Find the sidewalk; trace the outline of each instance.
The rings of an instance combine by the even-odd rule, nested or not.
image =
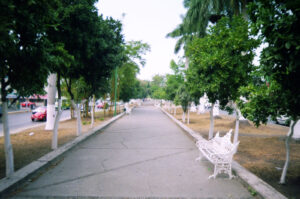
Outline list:
[[[76,147],[64,156],[63,160],[54,167],[50,169],[38,178],[29,183],[18,192],[18,195],[12,198],[44,198],[48,197],[55,198],[87,197],[104,198],[136,198],[138,197],[147,198],[252,198],[250,194],[244,186],[238,181],[220,177],[214,180],[207,180],[208,176],[212,173],[212,165],[208,162],[203,161],[199,162],[195,162],[195,158],[198,157],[198,151],[193,141],[177,126],[165,115],[159,110],[149,106],[137,108],[131,114],[124,117],[114,123],[100,133],[96,134]]]

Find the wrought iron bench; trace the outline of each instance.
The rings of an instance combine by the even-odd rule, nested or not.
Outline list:
[[[209,179],[213,177],[214,179],[219,173],[224,173],[228,174],[230,179],[233,177],[232,172],[231,165],[233,157],[233,155],[236,153],[239,143],[240,142],[234,143],[231,142],[231,136],[232,130],[230,130],[225,136],[221,137],[219,135],[219,131],[215,136],[215,137],[210,140],[200,139],[202,140],[197,141],[196,145],[200,151],[201,152],[200,156],[196,159],[197,161],[202,159],[203,155],[207,159],[213,164],[214,164],[214,174],[210,176],[209,175]]]

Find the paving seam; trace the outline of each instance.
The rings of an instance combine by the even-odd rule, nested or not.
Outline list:
[[[262,180],[235,161],[233,159],[232,168],[234,172],[235,172],[237,176],[239,181],[247,187],[251,187],[255,190],[257,191],[259,197],[267,199],[287,199],[287,197],[286,197],[279,192],[274,188],[267,183]],[[189,137],[191,137],[194,141],[195,142],[197,141],[197,137],[199,137],[199,134],[195,132],[187,126],[178,120],[162,108],[160,107],[156,107],[159,109],[165,114],[176,124],[186,132],[187,132]]]
[[[25,191],[31,191],[47,187],[54,186],[61,184],[78,180],[97,175],[100,175],[115,171],[121,169],[127,168],[133,166],[149,162],[149,161],[153,161],[162,159],[170,157],[175,155],[182,154],[193,151],[194,150],[185,150],[180,152],[172,153],[168,154],[152,158],[140,161],[135,162],[117,167],[110,169],[105,169],[104,167],[104,171],[99,172],[95,172],[88,174],[71,179],[60,181],[54,183],[28,189]],[[20,196],[22,196],[21,194]]]
[[[48,167],[60,157],[73,148],[78,144],[85,140],[99,131],[104,129],[117,120],[125,115],[125,112],[122,113],[104,122],[98,126],[92,129],[88,132],[77,137],[73,140],[67,143],[55,150],[48,153],[37,160],[20,169],[15,172],[11,178],[6,177],[0,180],[0,198],[4,198],[6,194],[13,190],[18,186],[22,184],[31,177],[38,172]]]

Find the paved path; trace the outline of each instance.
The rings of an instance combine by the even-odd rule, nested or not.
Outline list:
[[[222,177],[215,180],[207,180],[208,176],[212,174],[212,170],[213,166],[207,161],[195,162],[198,152],[192,140],[164,114],[160,110],[150,106],[146,106],[134,109],[131,115],[127,115],[114,123],[102,132],[95,135],[75,148],[65,156],[63,160],[56,166],[50,169],[38,178],[23,188],[15,198],[110,198],[213,198],[252,198],[246,188],[241,185],[237,180],[230,180]]]

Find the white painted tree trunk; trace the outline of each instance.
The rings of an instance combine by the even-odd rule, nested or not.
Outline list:
[[[183,112],[182,119],[183,123],[185,123],[185,112]]]
[[[4,141],[5,154],[6,164],[6,177],[10,178],[14,172],[14,163],[13,150],[12,145],[10,139],[10,135],[8,123],[8,113],[7,102],[2,102],[2,119],[4,135],[5,140]]]
[[[290,157],[290,151],[289,142],[291,138],[293,135],[294,131],[294,127],[298,120],[294,121],[291,121],[290,127],[287,136],[285,143],[286,151],[286,158],[283,170],[282,169],[282,173],[281,175],[280,182],[278,183],[282,184],[285,184],[285,180],[287,171],[288,169]]]
[[[54,129],[55,117],[55,103],[56,91],[56,87],[57,75],[55,74],[50,74],[48,78],[48,83],[47,100],[47,119],[46,123],[45,130],[52,130]]]
[[[93,127],[94,123],[94,117],[95,103],[95,95],[93,95],[93,100],[91,110],[91,129]]]
[[[240,112],[236,105],[235,106],[236,118],[236,122],[235,129],[234,138],[233,142],[236,143],[237,143],[238,139],[239,131],[239,126]]]
[[[213,107],[212,105],[213,111],[213,115],[215,116],[219,116],[220,114],[220,110],[219,112],[220,108],[219,110],[219,105],[214,105]]]
[[[188,107],[187,120],[187,124],[191,123],[190,122],[190,111]]]
[[[174,116],[176,116],[176,111],[177,107],[175,105],[174,110]]]
[[[298,119],[298,121],[295,125],[294,129],[294,133],[292,137],[293,139],[300,140],[300,122]]]
[[[62,112],[61,107],[62,101],[60,98],[58,101],[58,111],[56,115],[55,120],[53,132],[52,137],[52,143],[51,148],[54,150],[58,148],[58,131],[59,123]]]
[[[81,134],[81,121],[80,106],[79,108],[77,104],[75,104],[74,100],[71,100],[71,102],[76,113],[77,119],[77,134],[75,135],[80,136]]]
[[[210,114],[210,125],[209,134],[208,138],[209,140],[213,138],[214,126],[214,112],[213,114],[214,110],[214,104],[213,102],[211,107]]]

